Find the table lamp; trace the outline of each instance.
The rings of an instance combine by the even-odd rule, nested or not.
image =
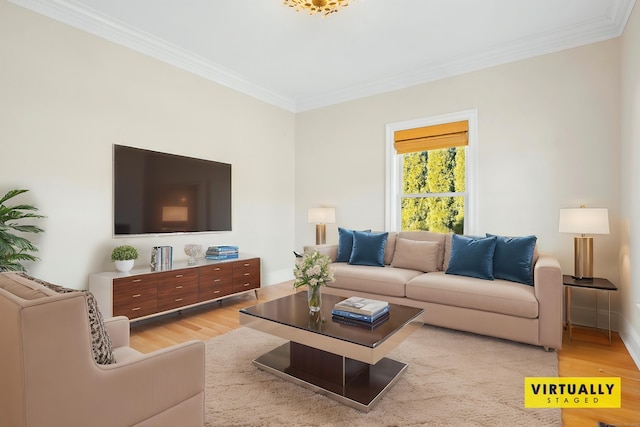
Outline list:
[[[585,208],[584,205],[579,208],[568,208],[560,209],[559,226],[559,232],[566,233],[581,234],[578,236],[574,237],[574,278],[579,279],[586,279],[593,278],[593,238],[586,235],[589,234],[609,234],[608,208]]]
[[[316,245],[326,244],[326,223],[335,223],[335,208],[322,207],[318,208],[309,208],[308,213],[308,223],[316,223]]]

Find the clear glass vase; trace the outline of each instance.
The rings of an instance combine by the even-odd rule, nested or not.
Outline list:
[[[308,303],[310,312],[316,312],[320,311],[322,303],[321,286],[317,285],[318,286],[308,286],[307,292],[308,296]]]

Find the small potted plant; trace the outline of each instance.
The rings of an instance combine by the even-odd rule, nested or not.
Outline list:
[[[128,245],[121,245],[114,248],[111,254],[111,260],[114,262],[117,269],[122,272],[126,272],[130,271],[133,267],[134,261],[138,256],[138,252],[136,248],[132,246]]]

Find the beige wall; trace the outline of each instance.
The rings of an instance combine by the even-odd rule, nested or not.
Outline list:
[[[640,8],[636,5],[627,25],[622,40],[622,65],[621,69],[622,117],[621,170],[620,174],[621,186],[621,207],[620,238],[621,242],[619,255],[620,273],[620,291],[621,311],[624,317],[623,327],[621,333],[636,362],[640,361],[640,268],[640,119]]]
[[[391,123],[473,109],[478,110],[478,139],[476,172],[477,232],[511,235],[537,234],[541,251],[558,256],[565,273],[573,273],[573,235],[558,233],[559,208],[585,206],[609,208],[611,235],[595,236],[595,273],[618,283],[619,213],[620,123],[620,41],[616,39],[543,56],[389,93],[296,115],[296,247],[314,243],[314,227],[306,222],[306,210],[313,206],[336,206],[337,224],[328,226],[328,242],[337,243],[337,227],[383,230],[385,225],[385,126]],[[593,322],[594,294],[575,292],[575,316],[585,323]],[[621,305],[614,298],[614,311],[620,311]]]
[[[384,229],[385,153],[385,128],[386,124],[471,109],[478,110],[477,233],[537,234],[541,250],[558,256],[566,273],[572,272],[572,236],[557,233],[558,209],[583,204],[610,208],[611,235],[595,237],[595,275],[608,277],[622,288],[614,300],[614,320],[640,361],[640,288],[633,278],[638,276],[640,261],[633,245],[639,239],[633,223],[640,213],[638,143],[640,132],[640,12],[636,9],[622,38],[582,47],[376,96],[295,115],[3,1],[0,5],[0,142],[1,146],[0,193],[19,186],[32,190],[21,201],[36,204],[47,217],[41,224],[47,232],[35,238],[42,260],[28,267],[32,274],[76,288],[86,287],[88,273],[114,268],[107,260],[112,246],[129,242],[142,250],[138,266],[147,263],[151,245],[174,245],[177,259],[185,259],[182,249],[185,243],[238,244],[244,251],[262,256],[266,284],[290,278],[292,260],[290,250],[314,242],[314,227],[305,220],[309,206],[336,206],[338,223],[328,226],[328,242],[337,242],[337,226]],[[233,233],[115,239],[111,237],[112,205],[111,146],[117,143],[232,163],[234,183]],[[593,294],[577,293],[577,314],[586,324],[593,320]]]
[[[290,277],[294,236],[292,227],[294,208],[294,115],[290,113],[132,51],[8,3],[0,1],[0,135],[2,163],[0,170],[0,193],[16,187],[31,190],[20,201],[35,204],[47,218],[39,223],[47,231],[35,238],[42,260],[28,267],[31,274],[71,287],[85,288],[91,272],[114,269],[109,260],[110,250],[118,244],[131,243],[141,251],[137,266],[148,264],[152,245],[173,245],[175,260],[186,259],[183,249],[185,243],[216,244],[238,244],[242,251],[262,256],[265,284]],[[134,146],[231,163],[233,178],[233,231],[228,233],[112,239],[112,147],[114,143]]]

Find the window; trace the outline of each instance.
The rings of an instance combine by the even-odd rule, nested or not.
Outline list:
[[[473,185],[475,157],[477,112],[473,110],[459,113],[387,125],[387,157],[386,228],[390,231],[424,230],[438,232],[473,233],[474,225]]]

